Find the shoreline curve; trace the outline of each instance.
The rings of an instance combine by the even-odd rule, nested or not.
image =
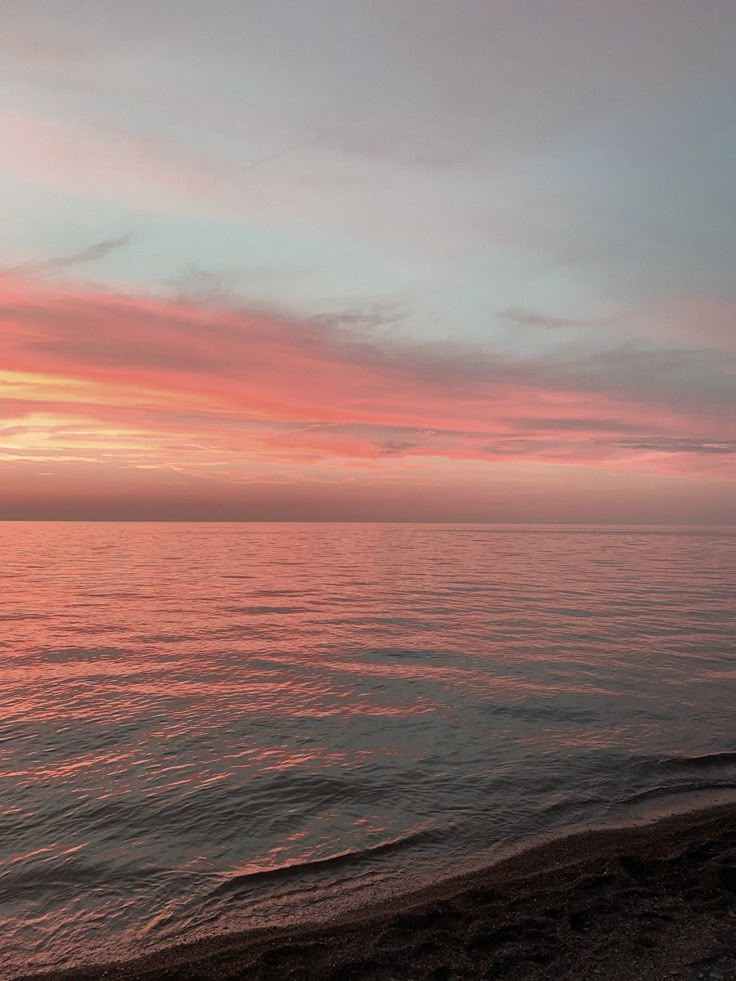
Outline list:
[[[651,981],[713,977],[736,981],[736,803],[728,802],[639,821],[629,825],[572,830],[526,843],[481,869],[463,873],[386,902],[362,906],[324,922],[250,930],[205,937],[158,950],[135,959],[17,975],[13,981],[166,981],[219,979],[361,981],[384,979],[502,979],[532,981],[553,977],[573,981]]]

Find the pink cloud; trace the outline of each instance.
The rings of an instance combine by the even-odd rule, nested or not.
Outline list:
[[[720,480],[736,476],[736,419],[724,409],[722,365],[706,363],[706,375],[688,383],[679,352],[645,349],[635,371],[650,374],[651,384],[632,394],[631,375],[637,352],[627,351],[592,364],[589,352],[563,362],[513,359],[457,346],[389,340],[362,324],[357,328],[329,320],[302,319],[282,311],[240,308],[218,309],[98,290],[56,289],[43,282],[8,274],[0,278],[0,446],[4,460],[33,474],[41,466],[58,474],[94,464],[117,476],[132,469],[147,472],[146,487],[184,480],[189,493],[202,486],[297,484],[313,481],[334,487],[372,474],[402,483],[402,469],[446,480],[453,469],[466,464],[493,466],[495,474],[532,463],[614,469],[630,472],[693,475]]]

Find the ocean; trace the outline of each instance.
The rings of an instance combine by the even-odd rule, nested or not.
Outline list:
[[[736,794],[736,528],[362,524],[0,523],[0,971],[7,974],[131,956],[205,934],[328,917],[486,864],[527,841],[574,827],[621,824]]]

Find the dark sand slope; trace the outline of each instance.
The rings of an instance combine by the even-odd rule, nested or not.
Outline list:
[[[695,813],[667,817],[656,824],[624,829],[586,832],[540,845],[480,873],[446,882],[411,899],[326,926],[231,935],[173,948],[137,961],[44,975],[47,979],[231,979],[329,979],[345,981],[364,979],[575,979],[684,979],[736,979],[736,805],[724,805]]]

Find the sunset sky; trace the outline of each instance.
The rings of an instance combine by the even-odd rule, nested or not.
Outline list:
[[[319,519],[736,523],[736,2],[729,0],[61,0],[2,0],[0,18],[0,518]]]

